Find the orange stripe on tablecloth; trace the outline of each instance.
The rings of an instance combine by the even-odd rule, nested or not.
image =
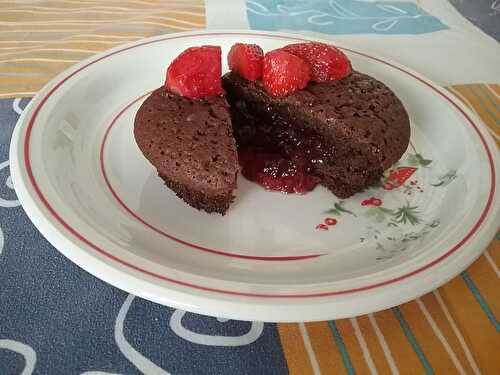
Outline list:
[[[419,374],[424,373],[424,369],[422,365],[407,339],[398,322],[391,310],[384,310],[374,314],[378,325],[392,354],[395,363],[401,375],[410,374]]]
[[[459,276],[453,279],[439,289],[440,293],[452,316],[463,335],[468,346],[471,350],[481,371],[486,374],[495,373],[500,367],[500,357],[498,354],[498,348],[500,348],[500,336],[493,326],[468,288],[463,278]]]
[[[36,63],[21,63],[17,64],[4,64],[0,65],[0,73],[4,76],[9,76],[9,73],[15,73],[10,75],[14,76],[16,73],[20,73],[21,77],[24,73],[50,74],[52,70],[51,66]]]
[[[169,30],[169,29],[183,31],[187,31],[196,29],[200,29],[202,27],[194,26],[190,26],[175,22],[176,21],[168,21],[163,22],[149,21],[140,20],[136,21],[129,22],[126,24],[136,26],[143,29],[152,28],[157,28]]]
[[[81,48],[34,48],[28,51],[10,51],[0,52],[0,59],[7,60],[12,57],[13,58],[22,58],[28,54],[34,54],[34,57],[45,57],[46,55],[53,56],[54,54],[61,55],[82,55],[80,54],[88,55],[92,55],[101,51],[99,49]]]
[[[66,40],[73,40],[72,37],[77,39],[82,38],[94,38],[97,40],[107,39],[114,40],[122,40],[124,44],[132,39],[139,39],[147,37],[149,35],[144,35],[135,33],[131,33],[119,30],[117,30],[112,32],[106,31],[106,34],[102,31],[92,32],[92,30],[88,33],[81,33],[73,36]]]
[[[495,134],[499,135],[499,124],[498,122],[500,118],[499,110],[500,106],[500,98],[495,95],[491,88],[496,85],[478,84],[470,85],[457,85],[448,87],[446,88],[450,91],[459,99],[475,112],[483,121]],[[480,97],[477,93],[481,93]]]
[[[59,23],[39,25],[37,24],[30,24],[30,22],[23,22],[16,25],[0,24],[0,34],[4,40],[10,39],[9,34],[1,35],[4,33],[12,33],[17,32],[21,33],[36,32],[49,32],[52,30],[68,31],[69,32],[76,31],[85,30],[89,28],[95,28],[95,25],[85,22],[65,23],[63,22]]]
[[[452,88],[470,103],[481,118],[491,130],[497,133],[500,122],[500,112],[495,104],[498,100],[492,98],[486,99],[485,94],[479,87],[485,87],[485,85],[457,85]],[[500,102],[498,104],[500,107]]]
[[[28,33],[46,33],[57,34],[59,38],[61,33],[69,33],[77,36],[79,33],[88,32],[97,29],[107,27],[112,28],[112,25],[107,26],[106,24],[93,24],[87,25],[81,24],[83,25],[55,25],[49,29],[42,26],[35,28],[26,29],[18,27],[14,29],[8,27],[2,30],[0,25],[0,35],[7,33],[18,33],[19,35],[13,37],[16,39]],[[202,28],[197,26],[193,26],[181,25],[175,22],[163,23],[159,22],[145,21],[138,19],[139,20],[123,22],[130,30],[134,30],[138,32],[149,32],[153,31],[152,35],[157,35],[159,31],[178,30],[182,30],[184,31]]]
[[[307,323],[306,326],[308,331],[312,346],[316,355],[317,360],[323,375],[328,374],[336,375],[347,374],[340,355],[336,346],[330,329],[327,322],[315,322],[313,323]]]
[[[96,1],[78,0],[59,0],[55,1],[49,1],[50,4],[56,3],[58,7],[66,7],[68,8],[72,6],[76,6],[93,5],[98,6],[103,4],[103,1],[95,0]],[[163,0],[159,1],[154,1],[126,0],[122,1],[106,0],[105,4],[135,4],[139,6],[156,6],[160,5]],[[6,2],[12,4],[12,1],[8,1]],[[18,4],[21,5],[28,5],[26,4]],[[45,2],[41,4],[47,4]]]
[[[167,23],[171,23],[196,27],[200,27],[204,25],[205,21],[204,15],[200,14],[190,14],[175,12],[161,12],[153,14],[148,13],[141,16],[137,16],[129,19],[121,17],[100,19],[96,17],[89,20],[76,17],[72,19],[65,18],[64,20],[38,21],[2,21],[0,17],[0,28],[17,27],[21,27],[29,29],[33,28],[76,27],[86,26],[97,27],[111,26],[112,25],[121,22],[128,24],[132,19],[139,20],[158,19]]]
[[[422,301],[449,345],[457,357],[462,367],[463,367],[467,374],[473,373],[473,370],[467,359],[464,351],[461,346],[459,341],[447,319],[436,298],[432,293],[430,293],[420,298]]]
[[[455,366],[423,314],[421,310],[415,301],[411,301],[400,306],[400,309],[406,320],[421,349],[435,373],[440,374],[457,374],[458,372]]]
[[[43,64],[54,63],[63,63],[67,64],[74,63],[72,64],[79,62],[79,60],[75,59],[63,59],[55,58],[39,57],[36,57],[32,58],[16,58],[5,60],[0,60],[0,64],[5,63],[12,63],[16,62],[25,63],[39,63]]]
[[[500,95],[500,85],[496,84],[487,84],[488,88],[495,92],[499,97]]]
[[[487,249],[488,253],[498,268],[500,268],[500,240],[493,240]]]
[[[498,319],[500,319],[500,296],[499,287],[500,285],[498,277],[484,255],[476,260],[467,270],[468,274],[487,303],[493,314]]]
[[[312,367],[306,350],[304,345],[302,336],[296,323],[278,323],[278,331],[280,338],[282,347],[287,363],[290,375],[303,375],[312,373]]]
[[[6,85],[2,85],[2,94],[5,90],[5,92],[16,92],[17,84],[4,84]],[[39,85],[35,83],[29,83],[24,86],[27,92],[28,91],[34,91]]]
[[[101,30],[100,33],[92,30],[85,30],[84,32],[65,37],[58,35],[53,39],[53,35],[47,34],[31,34],[28,38],[25,34],[22,39],[9,34],[8,40],[0,40],[0,46],[10,46],[8,47],[19,45],[19,47],[31,47],[39,45],[44,45],[50,43],[59,43],[70,42],[74,40],[79,40],[83,39],[93,41],[93,40],[98,41],[106,40],[124,43],[129,41],[147,37],[149,35],[126,32],[122,32],[121,30],[107,31],[104,35]]]
[[[197,29],[205,26],[205,9],[203,0],[173,1],[169,2],[132,0],[108,1],[104,4],[98,1],[70,1],[44,2],[34,5],[0,1],[2,10],[15,10],[8,12],[0,12],[0,96],[18,95],[17,93],[37,91],[44,83],[76,61],[80,61],[93,54],[130,39],[135,39],[170,32]],[[25,78],[27,73],[39,77],[28,84]],[[113,6],[120,8],[113,12]],[[96,44],[91,39],[97,39]],[[16,87],[11,87],[14,81]]]
[[[30,98],[34,96],[37,92],[38,91],[9,91],[11,92],[1,93],[0,94],[0,99],[17,98]]]
[[[500,146],[500,125],[499,127],[500,116],[497,112],[500,105],[500,101],[488,89],[488,87],[493,85],[479,84],[473,85],[457,85],[448,87],[448,90],[453,93],[456,97],[473,110],[487,126],[494,137],[498,146]],[[481,102],[478,98],[477,93],[481,91]],[[485,99],[484,95],[489,95],[489,100]]]
[[[181,26],[183,25],[185,26],[199,28],[204,26],[205,22],[205,17],[196,17],[192,15],[187,16],[185,15],[181,18],[175,18],[175,16],[170,14],[164,14],[162,13],[158,15],[149,15],[148,17],[144,17],[143,20],[150,20],[158,22],[170,24],[173,23]]]
[[[469,102],[476,108],[487,108],[486,114],[494,121],[498,121],[500,115],[500,111],[495,105],[490,102],[491,95],[483,91],[486,85],[480,84],[470,84],[466,85],[455,85],[452,87],[466,97]]]
[[[85,17],[94,19],[118,17],[136,14],[142,12],[151,12],[151,8],[142,8],[110,7],[103,6],[95,7],[68,8],[32,7],[24,7],[17,9],[4,9],[0,16],[0,20],[14,22],[20,19],[24,20],[28,18],[35,21],[45,21],[58,20],[61,16],[69,19],[72,17],[84,15]],[[156,9],[163,12],[168,11],[178,14],[192,14],[196,15],[203,14],[203,6],[189,5],[191,4],[181,5],[177,5],[169,3],[164,3],[161,7]]]
[[[387,361],[385,355],[377,337],[367,315],[356,317],[367,346],[377,370],[381,374],[388,374],[392,372]]]
[[[49,80],[56,74],[62,71],[75,63],[77,61],[43,60],[34,60],[32,59],[27,61],[23,60],[18,60],[15,62],[8,62],[4,64],[0,64],[0,93],[4,98],[6,94],[16,92],[37,91]],[[30,80],[26,81],[24,77],[28,76],[31,75],[35,77],[45,77],[45,80],[39,81],[39,79]],[[6,83],[11,80],[9,77],[18,77],[18,80],[10,83]]]
[[[345,346],[353,367],[356,373],[361,374],[370,374],[370,372],[363,355],[361,348],[357,339],[355,335],[354,329],[349,319],[341,319],[335,321],[337,328],[341,335]]]
[[[0,30],[0,37],[4,39],[8,39],[15,40],[20,39],[26,37],[31,38],[27,35],[34,33],[35,35],[40,33],[45,34],[57,34],[57,37],[60,38],[62,34],[84,32],[89,30],[85,28],[71,29],[66,29],[59,27],[55,28],[45,29],[38,29],[28,30],[18,29],[14,30],[10,28],[2,30]]]
[[[121,40],[107,40],[73,39],[75,40],[53,41],[38,41],[33,44],[27,44],[14,46],[0,43],[0,53],[4,54],[8,52],[27,53],[42,48],[50,48],[52,49],[67,48],[86,49],[102,50],[103,48],[108,49],[124,42]]]
[[[22,83],[26,87],[37,86],[46,82],[46,75],[42,74],[38,75],[32,75],[12,77],[3,77],[1,72],[0,74],[0,78],[2,82],[3,87],[7,90],[7,87],[16,87],[18,83]]]

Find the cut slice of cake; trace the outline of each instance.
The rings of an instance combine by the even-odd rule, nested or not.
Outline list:
[[[192,207],[210,212],[225,213],[233,199],[233,192],[236,188],[236,179],[239,168],[236,147],[227,102],[222,96],[212,96],[202,99],[191,99],[168,91],[163,87],[154,91],[141,106],[135,118],[134,133],[136,142],[142,152],[155,168],[167,186]]]

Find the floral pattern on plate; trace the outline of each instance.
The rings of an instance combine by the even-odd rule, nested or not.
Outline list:
[[[432,159],[427,158],[416,151],[412,144],[412,150],[384,174],[377,185],[349,199],[336,201],[333,206],[322,213],[326,217],[314,229],[324,232],[331,230],[347,216],[358,219],[361,223],[362,230],[359,239],[361,243],[373,241],[379,254],[376,260],[387,260],[392,258],[396,255],[409,249],[411,245],[424,237],[440,225],[441,221],[439,217],[435,217],[431,211],[433,196],[433,189],[444,189],[457,178],[457,170],[450,170],[444,173],[440,173],[435,170]]]

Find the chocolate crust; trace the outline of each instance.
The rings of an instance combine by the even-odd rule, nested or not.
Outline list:
[[[177,196],[193,207],[199,210],[203,210],[209,213],[218,213],[224,215],[228,209],[234,198],[232,191],[227,191],[224,193],[212,196],[208,196],[202,192],[193,190],[190,186],[184,185],[165,176],[159,175],[162,179],[167,187],[174,191]]]
[[[169,188],[193,207],[210,212],[225,213],[233,199],[233,192],[236,188],[236,179],[239,168],[236,147],[227,102],[222,96],[215,96],[204,99],[189,99],[167,91],[163,88],[158,88],[142,104],[136,115],[134,125],[134,135],[136,142],[143,154],[156,169]]]

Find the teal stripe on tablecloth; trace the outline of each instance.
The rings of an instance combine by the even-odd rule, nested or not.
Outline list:
[[[491,322],[497,331],[500,332],[500,324],[494,315],[486,301],[481,294],[473,281],[468,273],[465,270],[461,275],[465,282],[468,288],[472,293],[490,322]]]
[[[355,372],[346,347],[344,343],[341,335],[334,321],[328,321],[328,324],[332,332],[334,339],[336,345],[339,351],[344,364],[346,370],[349,375],[354,375]]]
[[[414,335],[410,327],[399,308],[400,307],[393,307],[392,310],[410,344],[417,355],[425,370],[426,374],[431,375],[429,374],[434,374],[433,370],[428,360],[423,352]]]

